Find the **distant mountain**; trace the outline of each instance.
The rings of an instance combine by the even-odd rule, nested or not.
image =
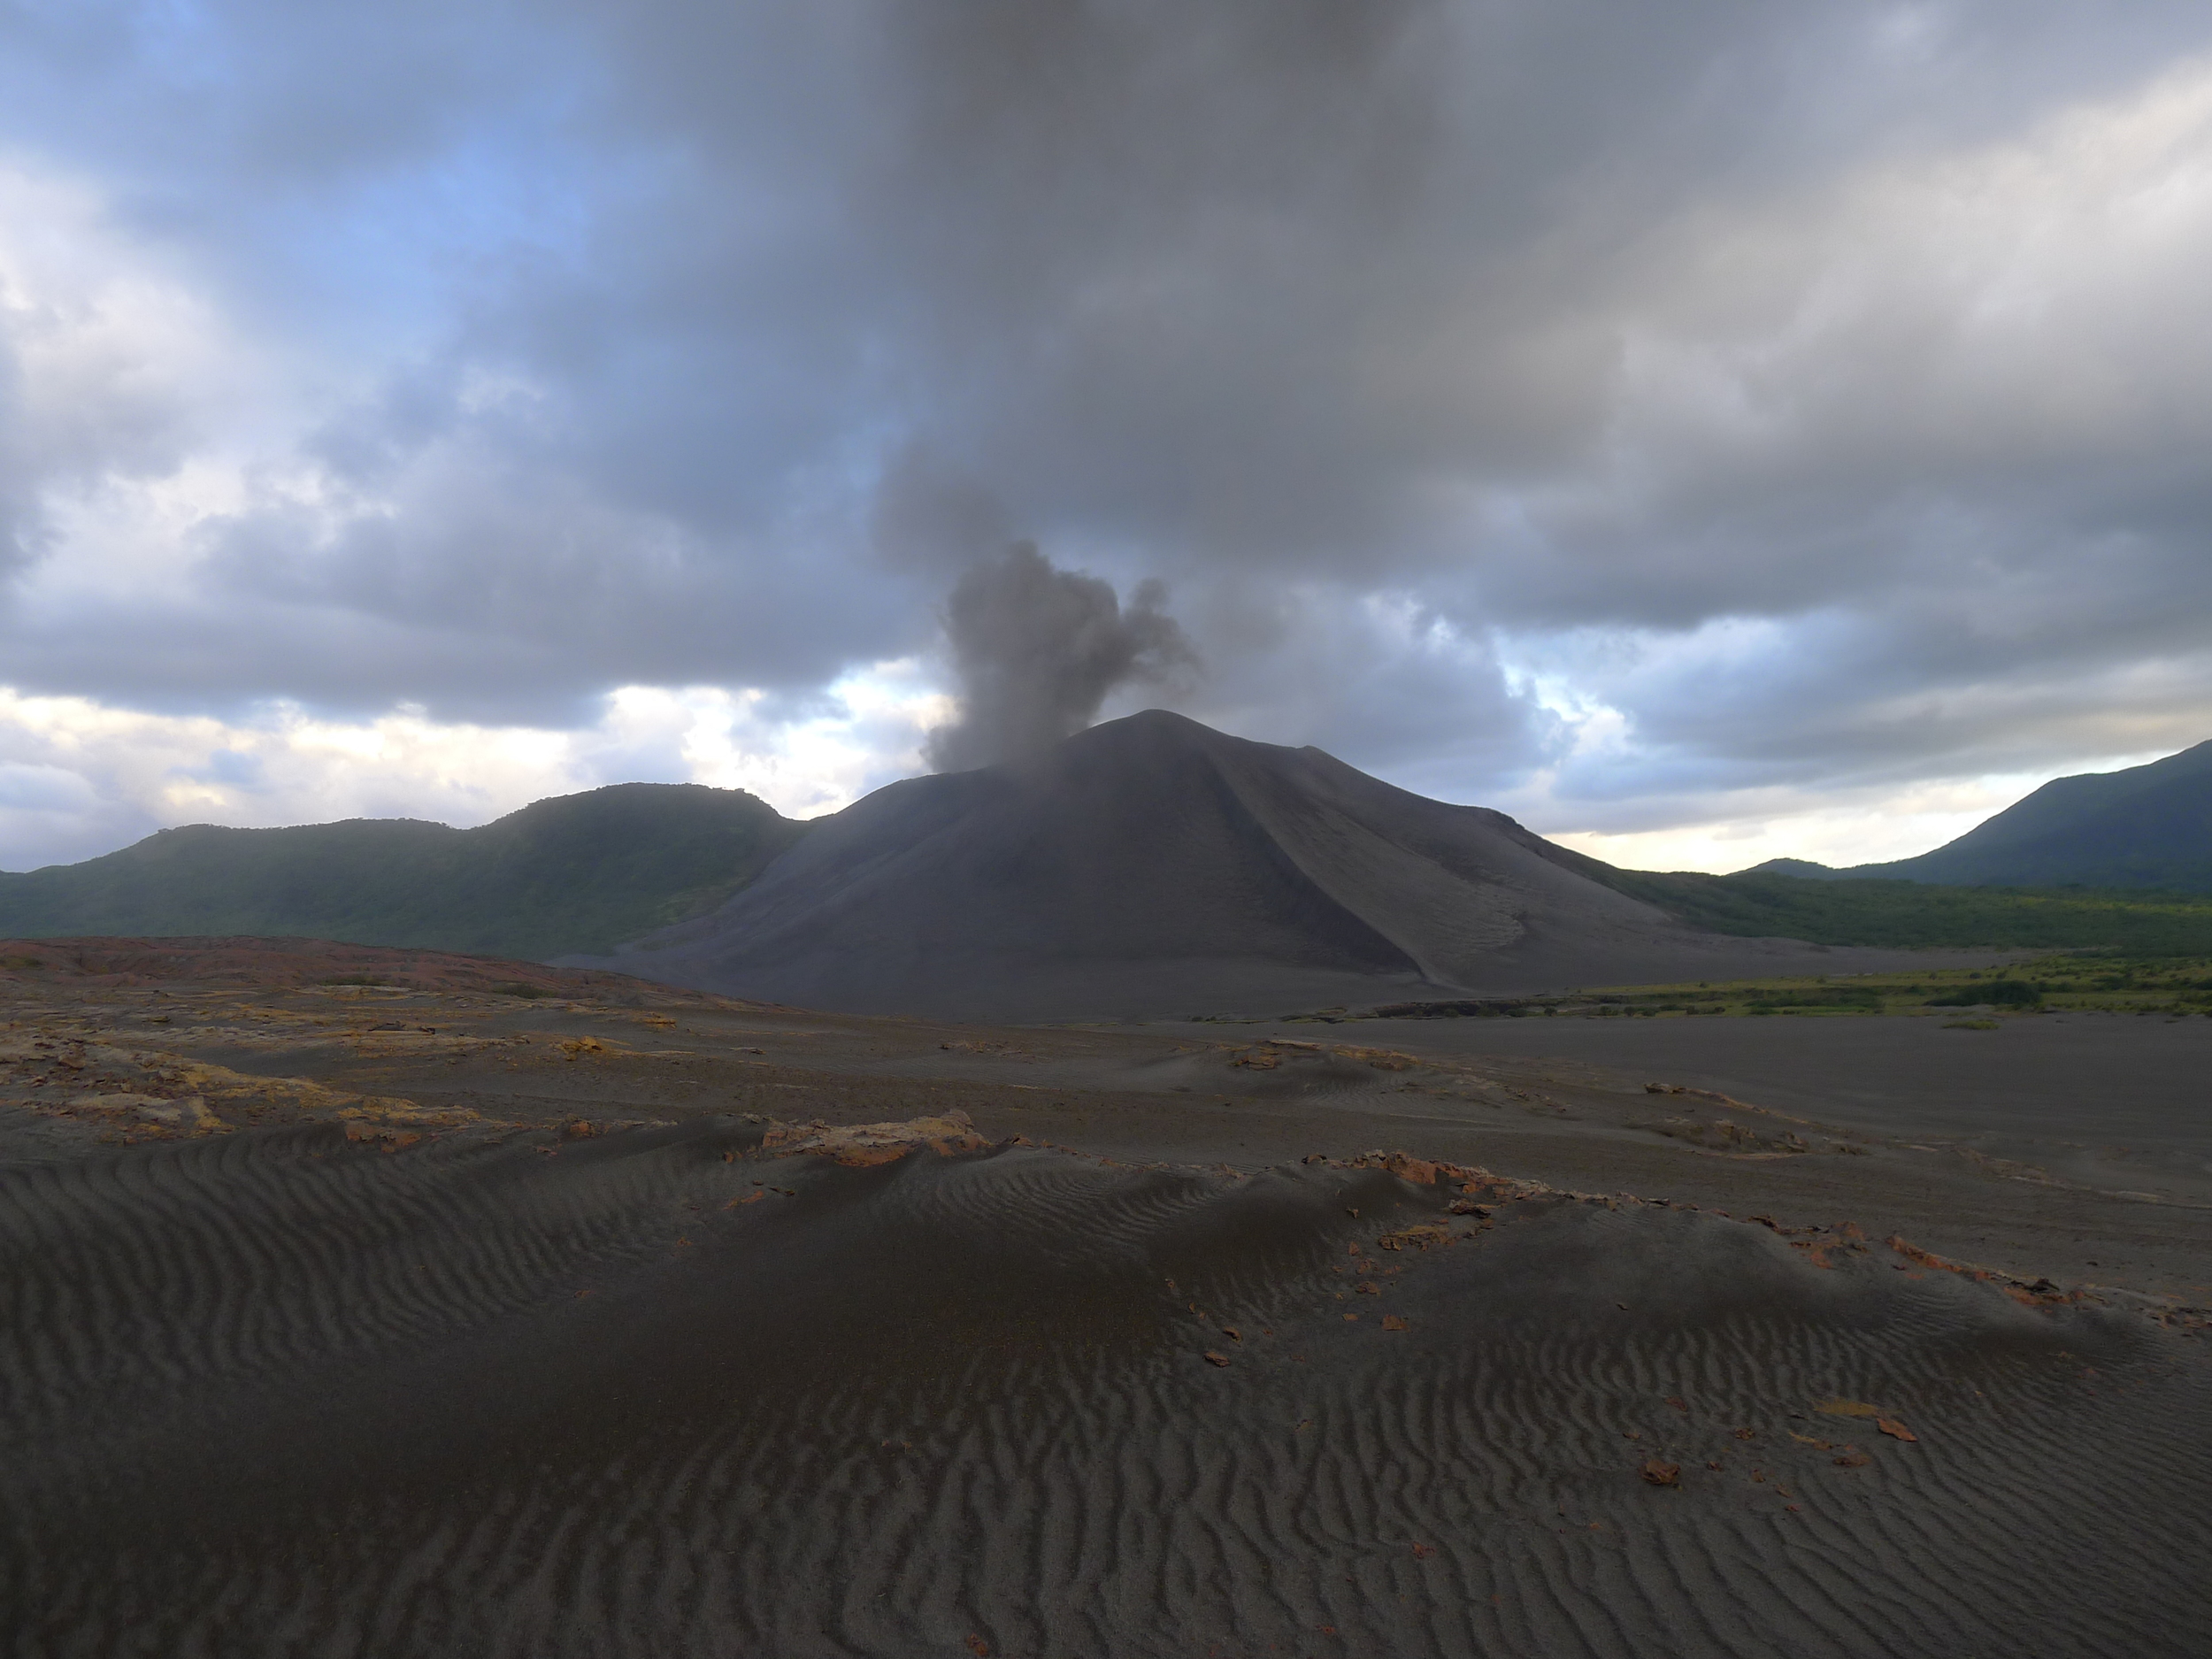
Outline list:
[[[1884,867],[1870,865],[1847,867],[1830,866],[1817,862],[1786,857],[1778,857],[1720,876],[1719,879],[1733,881],[1753,878],[1786,877],[1801,879],[1827,881],[1861,879],[1863,873],[1882,869],[1884,879],[1901,879]],[[1692,872],[1667,872],[1672,874],[1685,874]]]
[[[2079,775],[2055,780],[1946,846],[1913,858],[1837,869],[1798,860],[1771,860],[1742,874],[1780,874],[1822,879],[1884,879],[1959,886],[2158,887],[2212,892],[2212,741],[2147,764],[2108,773]]]
[[[244,829],[197,826],[163,831],[125,849],[80,864],[0,875],[0,937],[227,935],[303,936],[365,944],[423,947],[530,959],[599,950],[711,908],[739,889],[797,839],[804,828],[746,792],[695,786],[630,783],[545,800],[472,830],[410,819],[361,819],[290,828]]]
[[[822,821],[757,881],[717,910],[591,964],[700,988],[831,1009],[1002,1018],[1250,1010],[1541,987],[1789,972],[1822,963],[1809,946],[1701,933],[1609,884],[1620,872],[1548,842],[1499,812],[1425,799],[1369,777],[1317,749],[1281,748],[1232,737],[1156,710],[1081,732],[1032,762],[899,781]]]

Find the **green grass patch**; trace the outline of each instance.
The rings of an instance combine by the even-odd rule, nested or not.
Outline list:
[[[1696,927],[1735,936],[1793,938],[1822,944],[1909,948],[1986,948],[2002,949],[2112,949],[2131,956],[2212,956],[2212,895],[2129,889],[1954,887],[1897,880],[1817,880],[1779,875],[1718,876],[1616,871],[1599,878]]]
[[[1849,1018],[1878,1016],[1933,1016],[1963,1010],[1985,1011],[2001,1020],[2057,1012],[2115,1012],[2172,1018],[2212,1013],[2212,956],[2124,956],[2111,953],[2069,952],[1983,969],[1909,969],[1894,972],[1612,987],[1547,996],[1393,1003],[1355,1013],[1332,1009],[1296,1017],[1329,1025],[1371,1018],[1578,1018],[1593,1019],[1732,1018]],[[1987,1019],[1972,1017],[1947,1023],[1970,1029],[1985,1029]],[[1265,1023],[1215,1016],[1220,1023]]]
[[[1523,1011],[1589,1018],[1778,1017],[1830,1018],[1922,1014],[1985,1009],[2009,1018],[2047,1012],[2097,1011],[2167,1015],[2212,1014],[2212,957],[2126,956],[2101,952],[2056,954],[1990,969],[1915,969],[1886,973],[1610,987],[1587,993],[1527,1000]]]
[[[2039,985],[2022,979],[1997,979],[1977,985],[1963,986],[1947,995],[1928,998],[1925,1007],[1962,1007],[1985,1004],[2002,1008],[2033,1008],[2042,1005],[2045,993]]]

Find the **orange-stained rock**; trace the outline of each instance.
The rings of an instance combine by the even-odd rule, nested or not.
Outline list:
[[[1363,1063],[1375,1069],[1394,1071],[1415,1069],[1421,1064],[1415,1056],[1396,1051],[1351,1046],[1340,1046],[1334,1051],[1343,1058]]]
[[[1376,1241],[1386,1251],[1397,1251],[1409,1248],[1424,1250],[1452,1242],[1452,1234],[1445,1225],[1434,1223],[1422,1223],[1407,1226],[1379,1236]]]
[[[424,1138],[419,1133],[389,1125],[354,1119],[345,1122],[344,1130],[348,1141],[374,1145],[388,1152],[398,1151],[419,1142]]]
[[[1816,1409],[1826,1415],[1855,1417],[1879,1417],[1879,1408],[1868,1402],[1840,1397],[1832,1397],[1816,1402]]]
[[[762,1150],[780,1155],[808,1154],[827,1156],[842,1165],[864,1167],[895,1162],[921,1149],[942,1156],[987,1149],[990,1143],[976,1131],[970,1117],[957,1110],[941,1116],[858,1125],[832,1125],[822,1123],[772,1125],[763,1137]]]

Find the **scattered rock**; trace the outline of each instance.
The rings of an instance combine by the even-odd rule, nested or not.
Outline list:
[[[1375,1241],[1385,1251],[1397,1251],[1409,1248],[1424,1250],[1452,1242],[1454,1238],[1448,1228],[1442,1224],[1425,1223],[1409,1225],[1379,1236]]]
[[[1816,1402],[1816,1409],[1826,1415],[1851,1417],[1875,1417],[1880,1416],[1880,1408],[1866,1402],[1840,1397],[1832,1397]]]
[[[1390,1155],[1383,1163],[1383,1168],[1409,1183],[1417,1185],[1434,1185],[1438,1179],[1439,1167],[1434,1162],[1414,1157],[1403,1152],[1397,1152]]]
[[[1334,1052],[1347,1059],[1363,1063],[1375,1069],[1391,1071],[1409,1071],[1417,1068],[1421,1063],[1412,1056],[1395,1051],[1349,1046],[1337,1048]]]
[[[217,1133],[227,1128],[198,1095],[177,1099],[132,1093],[82,1094],[67,1102],[70,1110],[114,1118],[126,1118],[162,1130],[188,1134]]]
[[[972,1121],[964,1111],[954,1110],[942,1115],[902,1121],[851,1125],[833,1125],[824,1123],[772,1125],[763,1137],[762,1149],[780,1155],[808,1154],[827,1156],[842,1165],[864,1167],[894,1162],[923,1149],[942,1156],[987,1149],[990,1143],[975,1130]]]
[[[345,1122],[344,1130],[348,1141],[375,1146],[386,1152],[399,1151],[419,1142],[424,1137],[416,1131],[356,1119]]]
[[[1644,1482],[1655,1486],[1671,1487],[1679,1486],[1680,1469],[1678,1464],[1663,1462],[1655,1458],[1647,1461],[1640,1466],[1640,1474]]]

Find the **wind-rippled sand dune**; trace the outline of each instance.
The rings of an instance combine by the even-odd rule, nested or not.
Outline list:
[[[1797,1235],[1673,1207],[1573,1196],[1408,1161],[1295,1164],[1252,1175],[1134,1166],[980,1138],[950,1118],[872,1137],[707,1118],[580,1138],[540,1129],[381,1150],[329,1125],[291,1125],[0,1171],[0,1421],[6,1471],[0,1646],[16,1655],[1800,1655],[2200,1654],[2212,1627],[2212,1362],[2201,1333],[1948,1270],[1843,1230]]]

